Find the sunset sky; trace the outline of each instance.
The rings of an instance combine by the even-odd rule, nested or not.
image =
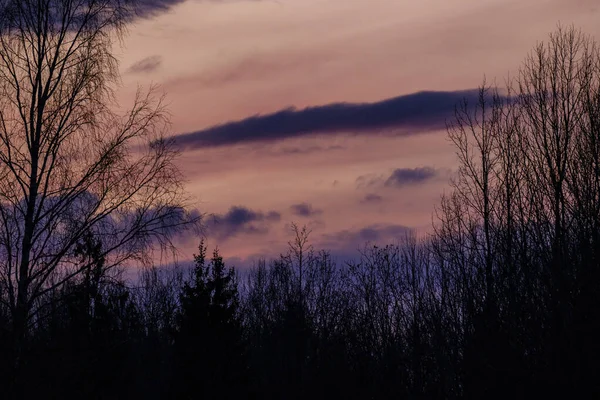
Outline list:
[[[172,118],[171,132],[182,150],[180,162],[198,210],[205,214],[209,245],[218,244],[225,256],[244,266],[261,256],[276,256],[291,237],[289,224],[293,221],[312,228],[312,243],[317,247],[326,247],[341,257],[352,253],[366,242],[395,243],[409,227],[424,231],[430,230],[433,210],[456,167],[454,151],[446,139],[445,124],[458,100],[471,97],[485,75],[501,83],[510,72],[514,75],[529,50],[560,24],[573,24],[598,39],[600,25],[598,0],[184,0],[133,25],[119,55],[124,83],[119,95],[123,105],[128,105],[138,85],[158,84],[166,94]],[[190,259],[197,245],[197,237],[182,241],[180,259]]]

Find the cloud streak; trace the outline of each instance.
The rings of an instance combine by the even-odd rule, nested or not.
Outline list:
[[[420,167],[416,168],[399,168],[393,171],[391,175],[387,179],[384,184],[387,187],[397,187],[397,188],[424,183],[436,177],[439,173],[434,168],[428,167]]]
[[[379,174],[368,174],[359,176],[356,180],[356,185],[357,189],[373,187],[402,188],[408,186],[413,186],[423,184],[441,176],[441,171],[428,166],[423,167],[409,168],[395,168],[389,176]],[[371,201],[379,201],[382,199],[375,197],[362,199],[366,202]]]
[[[270,114],[253,116],[242,120],[230,122],[194,132],[181,134],[174,136],[178,145],[185,149],[192,149],[274,141],[314,134],[345,132],[364,134],[384,133],[392,129],[406,130],[405,134],[418,133],[445,128],[446,120],[453,115],[456,104],[464,99],[475,101],[478,93],[476,89],[469,90],[445,92],[425,91],[397,97],[373,103],[336,103],[302,109],[289,108]]]
[[[162,63],[162,57],[157,55],[147,57],[137,62],[130,66],[127,70],[128,73],[148,73],[156,71],[160,67]]]
[[[364,196],[364,198],[359,202],[363,204],[372,203],[379,203],[383,201],[383,197],[374,193],[369,193]]]

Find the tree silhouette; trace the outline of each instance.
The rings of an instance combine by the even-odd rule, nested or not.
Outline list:
[[[181,309],[178,318],[179,331],[176,336],[176,367],[177,373],[175,390],[179,398],[236,398],[243,393],[242,389],[246,384],[246,368],[239,311],[239,297],[235,272],[232,268],[227,268],[217,248],[209,261],[206,260],[206,246],[203,240],[199,246],[199,253],[194,256],[194,266],[190,281],[185,283],[180,297]]]
[[[457,149],[460,165],[454,193],[442,201],[436,240],[438,254],[460,295],[463,325],[459,332],[465,342],[463,365],[465,395],[472,398],[562,394],[572,396],[585,390],[598,391],[589,361],[590,353],[598,351],[587,340],[598,328],[594,302],[589,302],[589,293],[597,293],[599,206],[597,126],[600,54],[596,42],[576,29],[560,27],[546,43],[539,43],[526,59],[516,79],[508,81],[506,92],[483,85],[478,105],[460,107],[448,132]]]
[[[0,274],[2,299],[10,313],[15,361],[18,367],[22,359],[32,320],[43,300],[56,297],[45,295],[51,292],[60,293],[59,288],[94,267],[92,262],[81,262],[76,246],[87,234],[101,240],[100,256],[104,258],[104,269],[143,259],[152,245],[171,246],[171,235],[197,221],[185,211],[186,200],[181,183],[181,176],[174,162],[176,154],[170,141],[164,137],[167,122],[161,98],[155,100],[153,90],[146,94],[139,93],[132,108],[122,115],[115,112],[114,91],[119,79],[117,64],[112,52],[113,42],[123,34],[126,23],[138,10],[136,1],[93,0],[7,0],[0,4]]]
[[[329,251],[317,249],[309,239],[310,231],[293,224],[288,250],[272,260],[261,260],[243,275],[228,267],[217,248],[208,259],[204,240],[190,270],[158,265],[140,270],[138,280],[126,280],[121,273],[132,260],[143,261],[153,243],[169,246],[171,235],[195,222],[181,207],[184,202],[169,142],[152,140],[161,135],[159,110],[143,99],[123,122],[105,107],[114,77],[109,35],[123,28],[130,4],[103,0],[29,0],[22,2],[4,1],[0,40],[0,199],[0,380],[7,396],[18,398],[227,398],[465,399],[599,396],[600,316],[600,50],[594,40],[574,28],[560,28],[531,52],[515,78],[503,89],[484,81],[476,101],[458,103],[454,119],[448,123],[448,136],[456,151],[459,169],[436,211],[431,235],[408,233],[393,244],[366,244],[353,259],[340,263]],[[146,143],[146,150],[135,154],[130,146]]]

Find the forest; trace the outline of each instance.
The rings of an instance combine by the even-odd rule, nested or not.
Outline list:
[[[124,35],[128,23],[143,13],[135,1],[97,0],[8,0],[0,2],[0,388],[6,398],[283,399],[332,398],[359,399],[485,399],[600,396],[600,341],[600,150],[600,49],[594,39],[574,27],[560,26],[526,55],[517,74],[500,85],[482,82],[478,101],[457,103],[454,117],[447,123],[447,136],[456,153],[458,169],[450,181],[451,188],[434,210],[430,234],[409,233],[392,243],[366,243],[352,260],[338,260],[330,251],[313,247],[310,230],[294,224],[287,252],[243,270],[226,264],[218,248],[210,249],[202,238],[190,268],[155,265],[152,251],[174,251],[177,235],[203,233],[203,217],[192,212],[177,159],[178,151],[168,136],[168,111],[154,89],[139,91],[131,110],[121,115],[112,107],[119,69],[111,46]],[[133,268],[137,276],[125,278]]]

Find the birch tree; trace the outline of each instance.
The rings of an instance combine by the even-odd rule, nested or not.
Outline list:
[[[10,312],[17,359],[40,304],[39,300],[85,272],[102,258],[104,270],[149,258],[150,249],[173,247],[172,236],[197,224],[198,219],[188,212],[188,200],[183,189],[182,176],[175,163],[177,153],[167,137],[168,117],[161,98],[152,89],[146,93],[138,92],[133,105],[127,112],[120,112],[114,96],[119,83],[118,63],[113,53],[114,46],[119,44],[127,26],[138,10],[132,0],[1,0],[0,8],[0,299]],[[81,248],[92,242],[96,257],[82,257]]]

